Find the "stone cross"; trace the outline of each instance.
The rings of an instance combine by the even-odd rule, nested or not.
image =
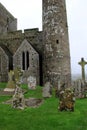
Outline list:
[[[84,68],[87,63],[84,59],[85,58],[81,58],[81,61],[77,64],[81,65],[82,69],[82,78],[85,82],[85,72]]]

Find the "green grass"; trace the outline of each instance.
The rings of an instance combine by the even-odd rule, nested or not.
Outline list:
[[[2,103],[2,102],[11,98],[10,96],[0,96],[0,130],[87,130],[87,99],[80,99],[76,100],[75,107],[75,111],[73,112],[62,112],[58,111],[57,106],[58,108],[58,103],[59,103],[58,99],[53,96],[51,98],[44,100],[43,104],[37,108],[28,108],[30,107],[23,109],[25,110],[19,110],[11,108],[11,105],[3,104]],[[22,88],[24,88],[29,91],[26,93],[25,94],[25,98],[31,97],[42,98],[42,88],[38,86],[36,90],[29,90],[27,89],[27,85],[23,85]],[[0,86],[4,86],[6,85],[1,83]]]

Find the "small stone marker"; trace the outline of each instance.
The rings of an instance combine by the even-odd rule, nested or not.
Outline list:
[[[44,98],[48,98],[52,96],[52,84],[51,86],[50,82],[46,82],[43,88],[43,93],[42,94]]]
[[[86,81],[85,80],[85,72],[84,68],[87,63],[84,59],[85,58],[81,58],[81,61],[77,64],[80,64],[82,68],[82,80]]]
[[[27,80],[28,84],[28,88],[34,90],[32,89],[36,89],[36,78],[32,76],[29,76]]]

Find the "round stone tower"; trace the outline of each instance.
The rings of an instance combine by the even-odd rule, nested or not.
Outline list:
[[[64,83],[70,83],[71,79],[71,75],[70,58],[70,52],[69,48],[68,31],[67,20],[66,11],[66,7],[65,0],[43,0],[43,43],[44,49],[43,66],[43,73],[44,83],[48,81],[52,83],[54,86],[58,86],[58,84],[59,82]]]

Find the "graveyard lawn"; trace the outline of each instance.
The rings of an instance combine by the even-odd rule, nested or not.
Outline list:
[[[57,98],[56,99],[53,92],[53,96],[51,98],[47,99],[45,99],[42,105],[36,108],[32,108],[28,107],[23,110],[14,109],[10,106],[12,105],[3,104],[2,102],[3,102],[11,98],[11,96],[0,96],[0,130],[87,130],[87,99],[77,99],[75,105],[75,111],[73,112],[67,112],[63,111],[63,112],[58,111],[58,104],[59,102]],[[42,87],[38,86],[36,90],[29,90],[29,91],[25,93],[25,98],[31,97],[40,98],[42,99]],[[0,87],[3,88],[7,85],[4,83],[5,84],[0,83]],[[27,85],[24,85],[21,87],[27,90]]]

